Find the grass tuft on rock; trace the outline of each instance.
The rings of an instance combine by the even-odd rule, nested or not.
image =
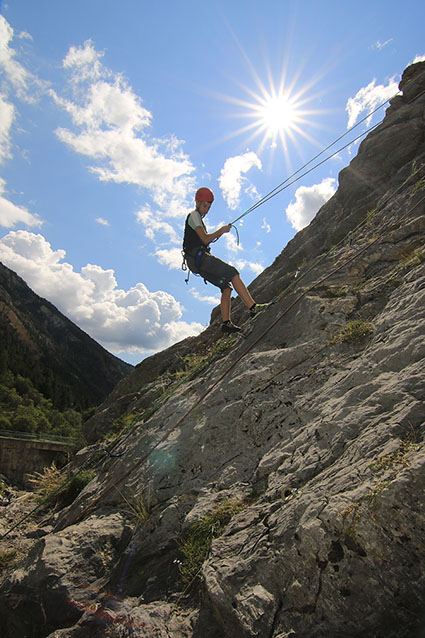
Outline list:
[[[243,510],[247,506],[241,501],[236,501],[226,500],[203,518],[193,524],[185,536],[181,543],[180,548],[184,558],[180,566],[180,571],[184,585],[188,588],[197,580],[200,579],[202,565],[207,559],[211,548],[212,540],[220,536],[235,514]]]

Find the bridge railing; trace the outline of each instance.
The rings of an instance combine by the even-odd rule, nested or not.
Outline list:
[[[5,430],[0,430],[0,437],[14,438],[21,439],[40,441],[55,442],[64,444],[72,446],[76,444],[77,440],[73,438],[60,436],[61,435],[53,435],[46,433],[35,433],[21,432]]]

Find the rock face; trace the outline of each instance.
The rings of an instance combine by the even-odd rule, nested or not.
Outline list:
[[[118,382],[131,371],[133,367],[108,352],[57,310],[51,303],[35,294],[17,274],[0,263],[0,354],[3,359],[2,363],[13,372],[31,378],[36,388],[48,398],[52,399],[55,406],[61,409],[72,406],[84,408],[100,404],[111,391]]]
[[[5,637],[72,637],[273,638],[409,638],[423,635],[425,624],[425,386],[424,379],[425,337],[425,62],[406,69],[401,85],[404,94],[393,101],[382,124],[360,144],[358,155],[341,174],[337,193],[252,285],[256,297],[276,303],[246,327],[247,339],[221,340],[217,347],[217,320],[214,313],[209,330],[141,363],[114,391],[91,422],[93,442],[110,428],[111,419],[123,414],[134,416],[134,428],[118,441],[119,458],[106,457],[96,465],[97,474],[72,505],[54,515],[54,529],[34,545],[29,556],[7,574],[0,591],[0,621]],[[138,496],[137,526],[127,512],[132,493]],[[174,371],[190,364],[199,366],[195,375],[180,378]],[[82,466],[97,447],[80,451],[74,464]],[[234,316],[243,317],[240,304]]]

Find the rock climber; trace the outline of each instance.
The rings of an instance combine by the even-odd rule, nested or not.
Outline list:
[[[201,187],[195,193],[195,210],[190,213],[186,219],[183,244],[183,252],[187,266],[191,272],[201,275],[205,280],[221,289],[221,305],[222,323],[221,330],[225,333],[233,333],[242,331],[240,327],[231,322],[231,295],[233,288],[250,311],[250,315],[254,316],[266,308],[270,304],[257,304],[252,297],[241,278],[237,269],[214,256],[210,252],[209,244],[215,241],[224,234],[230,232],[231,223],[224,226],[209,234],[202,219],[207,215],[214,200],[213,192],[209,188]]]

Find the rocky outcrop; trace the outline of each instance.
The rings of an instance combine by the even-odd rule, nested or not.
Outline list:
[[[276,303],[246,327],[246,339],[224,340],[213,350],[218,336],[215,315],[207,332],[142,363],[114,392],[102,408],[107,431],[109,410],[135,416],[134,428],[119,443],[120,458],[104,458],[97,466],[97,474],[72,505],[54,514],[53,527],[33,548],[29,557],[7,575],[0,590],[0,620],[8,638],[18,635],[44,637],[151,636],[181,638],[320,638],[410,638],[423,632],[425,604],[425,490],[425,395],[424,390],[425,316],[425,63],[408,68],[402,78],[407,91],[391,105],[382,124],[365,139],[350,166],[342,172],[337,193],[253,284],[255,294]],[[210,365],[176,383],[175,369],[205,354]],[[76,463],[83,463],[97,447],[79,453]],[[102,433],[102,412],[97,413],[96,437]],[[137,524],[128,512],[133,494],[138,496],[132,507]],[[155,412],[143,412],[155,403]]]

